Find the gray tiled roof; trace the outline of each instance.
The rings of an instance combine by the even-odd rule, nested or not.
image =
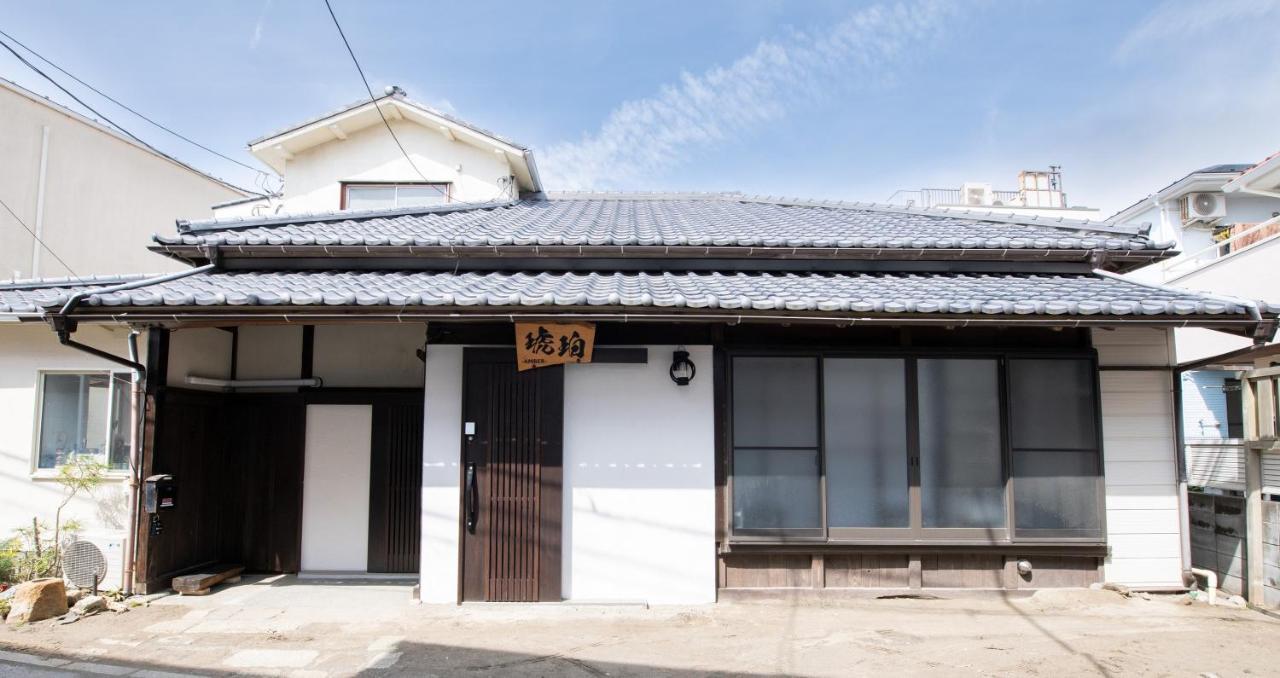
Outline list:
[[[377,97],[374,101],[380,102],[386,99],[395,99],[407,104],[424,110],[434,115],[447,120],[465,128],[523,150],[529,150],[527,147],[499,134],[428,105],[408,98],[402,94],[388,94]],[[370,99],[364,98],[328,112],[282,128],[250,141],[247,145],[252,146],[273,138],[360,107],[370,104]]]
[[[1041,249],[1147,251],[1168,249],[1172,244],[1154,242],[1136,230],[1096,223],[851,203],[831,203],[749,197],[733,194],[576,194],[572,196],[479,205],[452,205],[443,207],[182,222],[177,236],[155,236],[160,245],[293,246],[329,245],[376,246],[501,246],[505,245],[794,247],[902,249]]]
[[[84,290],[102,288],[146,279],[156,274],[124,274],[122,275],[94,275],[77,278],[57,277],[36,279],[0,281],[0,314],[30,314],[39,313],[42,307],[54,304],[63,304],[71,295]]]
[[[402,309],[409,307],[555,307],[559,309],[594,307],[715,309],[838,313],[947,314],[1086,316],[1249,316],[1249,308],[1238,300],[1139,284],[1118,277],[1091,274],[1055,275],[920,273],[774,274],[728,273],[529,273],[321,272],[228,272],[206,273],[135,289],[88,296],[84,305],[117,307],[198,306],[221,307],[267,306],[316,307],[357,306]]]

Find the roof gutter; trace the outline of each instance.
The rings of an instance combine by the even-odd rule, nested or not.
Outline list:
[[[69,317],[82,300],[94,294],[123,291],[171,281],[206,272],[215,269],[215,263],[175,273],[141,279],[126,283],[107,287],[87,289],[72,294],[58,312],[49,314],[48,318],[62,345],[76,349],[94,356],[129,368],[139,375],[145,376],[146,367],[135,359],[125,358],[73,340],[71,336],[77,328],[77,321]]]
[[[1214,296],[1237,303],[1245,307],[1255,324],[1252,337],[1254,347],[1264,345],[1272,340],[1280,323],[1280,318],[1265,318],[1262,314],[1257,301],[1234,296],[1214,293]],[[1098,275],[1177,294],[1184,294],[1186,290],[1180,288],[1158,284],[1138,281],[1103,270],[1094,270]]]

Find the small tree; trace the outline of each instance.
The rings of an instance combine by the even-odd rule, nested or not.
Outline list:
[[[61,555],[63,535],[77,533],[81,525],[75,520],[62,520],[62,512],[77,495],[90,492],[104,481],[106,468],[103,464],[87,457],[75,457],[58,469],[57,481],[64,489],[63,498],[55,510],[53,531],[50,539],[48,526],[33,517],[30,526],[18,529],[14,538],[0,544],[0,581],[7,579],[17,582],[59,574],[61,570]]]
[[[65,526],[61,519],[62,510],[81,492],[90,493],[103,482],[106,470],[105,465],[91,458],[76,456],[58,469],[57,482],[64,487],[64,498],[55,511],[54,530],[54,550],[60,553],[62,543],[61,539],[63,529],[73,532],[78,528],[78,524],[69,521]],[[55,564],[60,560],[60,555],[55,557]]]

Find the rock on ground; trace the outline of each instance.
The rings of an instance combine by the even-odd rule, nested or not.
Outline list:
[[[5,623],[10,625],[35,622],[60,616],[68,612],[66,589],[61,578],[45,578],[23,583],[17,586],[11,602],[11,609]]]
[[[89,595],[79,600],[70,610],[79,616],[87,616],[101,612],[108,608],[107,600],[102,596]]]

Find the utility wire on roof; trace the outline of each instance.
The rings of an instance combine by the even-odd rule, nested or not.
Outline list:
[[[37,235],[35,231],[28,226],[7,203],[0,199],[0,204],[17,222],[24,229],[51,255],[69,272],[78,280],[83,281],[85,280],[78,274],[50,247]]]
[[[324,0],[329,13],[336,28],[360,76],[372,103],[387,130],[390,134],[400,151],[410,165],[423,181],[428,184],[432,183],[419,169],[410,157],[387,120],[375,96],[359,62],[338,20],[329,0]],[[447,196],[446,192],[436,186],[436,190]]]
[[[69,72],[4,31],[0,29],[0,35],[6,38],[24,49],[42,61],[81,85],[154,126],[184,141],[232,163],[260,174],[267,174],[264,170],[254,167],[223,154],[173,130],[154,120],[105,93]],[[138,140],[134,135],[130,134],[118,125],[113,124],[123,132]],[[32,64],[23,60],[28,66]],[[59,86],[65,92],[67,91]]]
[[[448,202],[466,204],[487,204],[493,200],[476,203],[454,199],[450,200],[447,190],[441,188],[434,182],[426,177],[409,155],[385,116],[356,56],[338,20],[329,0],[324,0],[329,13],[336,28],[362,80],[370,99],[381,120],[405,159],[422,180],[431,188],[442,194]],[[504,198],[515,199],[518,195],[514,181],[507,181],[499,180],[500,188],[495,200]]]

